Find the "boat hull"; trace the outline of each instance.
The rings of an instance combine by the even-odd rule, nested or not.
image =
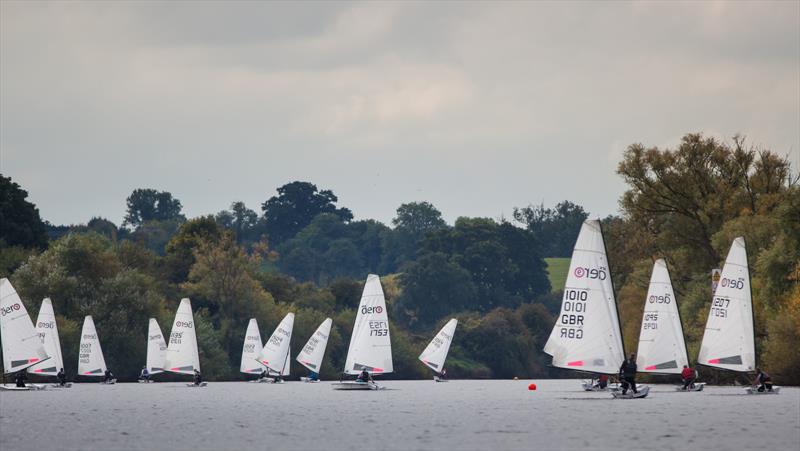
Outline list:
[[[198,388],[205,387],[207,386],[207,382],[201,382],[199,385],[194,383],[187,383],[186,386],[189,387]]]
[[[46,385],[34,384],[28,384],[24,387],[18,387],[14,384],[0,384],[0,390],[9,391],[29,391],[44,390],[48,387]]]
[[[319,383],[320,381],[319,379],[313,380],[307,377],[300,377],[300,379],[302,382],[311,383]]]
[[[701,382],[699,383],[695,383],[693,388],[684,389],[682,385],[677,386],[675,387],[676,391],[681,392],[698,392],[703,391],[704,387],[705,387],[706,383]]]
[[[779,394],[780,392],[781,387],[777,386],[773,386],[773,387],[772,391],[765,391],[761,392],[756,389],[757,388],[749,387],[744,390],[747,394],[756,395],[762,395]]]
[[[379,386],[373,382],[365,382],[347,381],[342,382],[332,383],[332,388],[336,390],[378,390],[384,388]]]
[[[648,396],[649,390],[649,386],[642,385],[637,387],[638,393],[633,393],[633,390],[628,390],[626,394],[622,395],[622,390],[612,390],[611,392],[612,396],[616,399],[642,399]]]

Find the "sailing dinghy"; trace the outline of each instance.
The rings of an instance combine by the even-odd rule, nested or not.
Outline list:
[[[733,241],[725,262],[717,289],[713,296],[712,303],[700,348],[698,359],[699,364],[741,373],[755,372],[756,362],[753,310],[749,270],[744,237],[737,237]],[[751,387],[744,390],[749,394],[778,394],[781,388],[773,386],[772,391],[760,392]]]
[[[86,316],[82,328],[79,353],[78,372],[78,376],[93,377],[104,377],[107,369],[99,339],[92,316]],[[112,384],[116,383],[116,379],[107,380],[101,381],[101,383],[108,384]]]
[[[262,348],[262,344],[260,332],[256,318],[251,318],[249,321],[243,345],[240,367],[240,372],[245,374],[256,375],[261,375],[263,368],[257,359]],[[252,380],[249,382],[259,382],[262,380]]]
[[[267,369],[269,375],[276,377],[269,382],[275,382],[282,383],[282,377],[290,375],[290,344],[294,321],[294,313],[289,312],[282,320],[276,328],[259,353],[257,361]]]
[[[668,269],[665,260],[657,259],[653,266],[643,314],[636,360],[640,372],[658,374],[681,374],[684,366],[688,364],[688,358],[677,301],[672,285]],[[706,383],[695,383],[688,390],[684,390],[682,385],[675,387],[680,391],[701,391]]]
[[[8,279],[4,278],[0,280],[0,339],[2,343],[3,362],[4,374],[15,373],[26,370],[32,366],[43,362],[49,366],[50,357],[45,348],[31,321],[30,317],[22,301]],[[1,384],[0,389],[10,391],[25,391],[43,389],[44,386],[36,384],[28,384],[24,387],[18,387],[14,384]]]
[[[166,356],[167,345],[161,330],[155,318],[150,318],[148,326],[147,354],[146,359],[146,367],[150,377],[156,374],[164,372],[164,367]],[[139,383],[150,383],[155,382],[149,378],[145,380],[139,379]]]
[[[418,358],[421,362],[435,372],[433,379],[437,382],[448,382],[441,376],[444,369],[444,365],[453,337],[456,328],[458,323],[457,319],[451,318],[448,322],[433,339]]]
[[[327,344],[332,324],[332,318],[326,318],[318,327],[303,348],[295,360],[308,369],[314,375],[319,375],[321,364],[323,359]],[[301,377],[301,381],[306,382],[319,382],[318,376],[316,377]]]
[[[344,374],[358,375],[365,370],[371,374],[385,374],[393,371],[389,325],[385,299],[379,277],[371,273],[367,278],[358,309],[346,359]],[[331,384],[335,390],[375,390],[383,388],[379,386],[373,381],[342,381]]]
[[[544,348],[544,352],[552,356],[552,365],[561,368],[598,374],[617,375],[624,359],[624,351],[617,309],[600,221],[596,220],[586,220],[582,226],[574,248],[565,285],[561,309],[558,319]],[[650,388],[642,385],[636,397],[646,397]],[[591,383],[584,381],[583,386],[585,390],[593,390]]]
[[[28,368],[29,373],[42,376],[49,376],[54,377],[58,375],[60,369],[64,368],[61,348],[56,321],[51,299],[46,297],[42,302],[38,315],[36,325],[36,331],[40,338],[47,354],[52,358],[44,362],[40,362]],[[55,388],[69,388],[73,384],[69,382],[62,386],[57,383],[50,385]]]
[[[191,303],[188,298],[183,298],[177,310],[171,332],[170,339],[166,352],[163,369],[168,372],[194,376],[195,370],[200,371],[200,366],[195,326],[192,312]],[[202,381],[200,384],[191,383],[185,384],[189,387],[204,387],[208,384]]]

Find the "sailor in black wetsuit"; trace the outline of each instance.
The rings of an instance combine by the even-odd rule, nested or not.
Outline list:
[[[770,392],[773,390],[772,385],[773,385],[770,376],[759,368],[756,368],[756,377],[753,386],[758,386],[758,392],[762,392],[766,391]]]
[[[630,385],[634,394],[638,393],[635,380],[637,370],[637,366],[635,362],[635,354],[631,354],[629,358],[625,360],[620,368],[620,378],[622,382],[622,394],[625,395]]]
[[[371,381],[371,377],[367,370],[363,369],[359,376],[357,377],[356,381],[365,382],[365,383]]]
[[[202,378],[201,374],[199,370],[195,369],[194,372],[194,384],[198,386],[202,384]]]
[[[20,371],[16,374],[15,379],[16,387],[18,387],[22,388],[26,387],[25,382],[26,378],[27,380],[27,376],[24,369]]]
[[[110,383],[112,382],[114,378],[113,373],[109,372],[111,371],[107,369],[104,374],[104,378],[103,382],[106,383]]]
[[[65,373],[63,368],[60,368],[59,373],[58,371],[57,377],[59,381],[60,386],[62,386],[62,387],[66,385],[66,378]]]

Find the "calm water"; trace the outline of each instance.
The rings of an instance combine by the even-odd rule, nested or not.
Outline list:
[[[185,450],[240,449],[364,449],[578,449],[588,447],[598,449],[797,449],[800,442],[800,388],[787,388],[778,396],[744,396],[738,387],[709,387],[702,393],[677,393],[669,386],[652,386],[649,398],[641,400],[613,400],[608,393],[585,393],[576,380],[536,381],[538,391],[527,391],[528,381],[452,381],[443,385],[427,381],[386,381],[387,390],[367,392],[333,391],[328,383],[312,384],[292,382],[281,385],[242,383],[211,383],[201,390],[178,384],[78,384],[69,389],[13,393],[0,391],[0,450],[93,449],[97,450],[176,449]]]

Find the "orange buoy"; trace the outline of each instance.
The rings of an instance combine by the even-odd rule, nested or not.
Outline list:
[[[532,384],[529,384],[528,388],[530,391],[534,391],[538,388],[537,387],[535,383],[530,383]]]

